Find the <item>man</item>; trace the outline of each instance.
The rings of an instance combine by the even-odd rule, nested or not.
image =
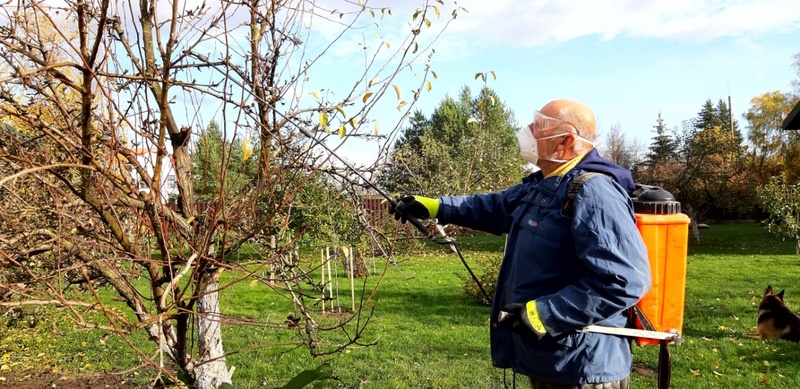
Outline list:
[[[490,333],[492,362],[496,367],[507,368],[530,377],[533,388],[628,388],[632,357],[628,340],[619,336],[575,331],[593,324],[612,327],[625,327],[627,309],[639,301],[650,288],[651,279],[646,247],[636,227],[629,193],[634,190],[634,184],[629,171],[601,157],[594,148],[596,129],[594,114],[586,105],[570,100],[555,100],[542,107],[535,115],[533,122],[518,132],[522,157],[541,168],[516,185],[498,193],[432,199],[418,196],[405,196],[391,211],[397,219],[412,216],[420,219],[436,217],[440,224],[455,224],[496,234],[507,233],[507,245],[492,304]],[[571,213],[564,210],[571,181],[586,171],[604,173],[586,181],[571,202]]]

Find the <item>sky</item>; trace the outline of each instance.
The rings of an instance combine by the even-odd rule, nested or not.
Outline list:
[[[619,127],[629,140],[647,146],[654,135],[653,129],[659,113],[669,129],[681,126],[682,122],[696,117],[705,101],[731,100],[732,111],[740,129],[746,133],[745,114],[753,97],[772,91],[792,92],[792,80],[800,80],[797,70],[793,66],[796,54],[800,54],[800,0],[596,0],[531,1],[510,0],[460,0],[457,5],[464,8],[432,45],[436,50],[430,65],[437,74],[430,92],[424,92],[414,108],[429,116],[445,96],[456,97],[463,86],[476,91],[483,86],[483,81],[474,79],[476,73],[493,71],[497,78],[489,77],[487,83],[513,113],[519,126],[529,122],[537,109],[553,99],[566,98],[581,101],[593,109],[597,118],[600,139],[613,124]],[[388,42],[407,33],[410,16],[417,2],[366,1],[369,6],[391,6],[394,12],[369,29],[359,29],[332,52],[338,65],[326,66],[333,79],[345,79],[350,63],[363,63],[363,55],[352,49],[354,43],[375,32]],[[351,143],[342,149],[351,162],[366,163],[375,155],[376,146]],[[399,120],[396,108],[388,108],[374,113],[383,128],[391,128]],[[430,2],[440,8],[441,19],[432,18],[433,28],[443,26],[454,7],[452,1],[442,4]]]

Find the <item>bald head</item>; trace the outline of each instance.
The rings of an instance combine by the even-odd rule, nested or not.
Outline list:
[[[593,142],[596,137],[596,127],[595,118],[593,112],[588,106],[576,101],[563,99],[551,101],[542,107],[539,112],[545,115],[570,124],[575,127],[579,135]]]

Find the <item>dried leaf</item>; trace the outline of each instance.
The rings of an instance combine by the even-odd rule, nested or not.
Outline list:
[[[372,79],[368,82],[368,87],[370,87],[382,81],[377,77],[376,77]]]
[[[396,93],[398,101],[399,100],[400,100],[402,96],[402,92],[400,87],[398,85],[394,84],[392,84],[393,87]]]
[[[343,116],[347,116],[345,111],[341,106],[337,105],[333,107],[336,111],[337,111]]]
[[[374,94],[370,92],[369,92],[363,96],[362,101],[364,103],[366,103],[369,98]]]

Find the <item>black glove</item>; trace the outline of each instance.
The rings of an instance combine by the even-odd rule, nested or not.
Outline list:
[[[501,311],[498,319],[498,323],[502,323],[514,332],[520,334],[525,334],[534,335],[537,339],[541,339],[547,332],[539,316],[537,307],[534,299],[525,303],[513,303],[505,305]]]
[[[419,219],[426,219],[435,217],[438,212],[439,200],[420,196],[406,195],[396,201],[396,207],[393,203],[390,208],[389,212],[394,215],[395,220],[399,220],[404,224],[407,220],[407,216]]]

